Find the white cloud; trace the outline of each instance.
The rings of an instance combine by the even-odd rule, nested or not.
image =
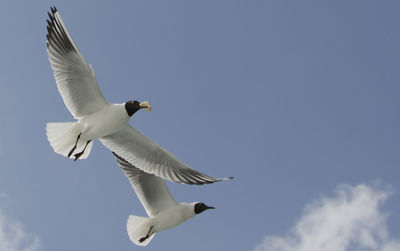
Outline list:
[[[306,206],[302,216],[300,219],[285,236],[267,236],[262,243],[255,248],[255,251],[348,251],[352,250],[379,251],[400,251],[400,239],[392,239],[389,234],[387,224],[387,214],[381,212],[380,207],[391,193],[388,191],[379,190],[367,185],[362,184],[354,187],[346,185],[339,186],[336,190],[336,196],[331,198],[327,197],[323,197],[316,201]]]
[[[11,221],[0,211],[0,251],[34,251],[39,250],[40,246],[40,241],[38,237],[34,235],[25,232],[24,228],[19,222]]]

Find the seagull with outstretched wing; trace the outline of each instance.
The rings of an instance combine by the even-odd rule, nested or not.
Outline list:
[[[58,89],[66,106],[77,121],[60,123],[47,123],[46,130],[48,140],[54,151],[69,158],[80,159],[87,158],[91,150],[94,140],[98,139],[108,148],[127,162],[144,172],[174,182],[200,185],[225,180],[231,178],[214,178],[194,170],[160,146],[151,141],[128,124],[130,119],[139,109],[151,110],[150,102],[139,102],[134,100],[119,104],[111,104],[107,102],[100,90],[92,67],[84,59],[66,28],[57,9],[53,7],[47,21],[47,52],[50,63],[53,70]]]
[[[201,202],[185,203],[177,203],[170,193],[165,183],[165,181],[155,175],[146,173],[132,165],[124,159],[114,153],[118,163],[125,175],[129,180],[138,197],[146,211],[148,218],[134,215],[130,215],[127,222],[127,230],[130,240],[137,245],[142,246],[146,246],[158,232],[172,228],[182,223],[208,209],[215,209],[212,207],[208,206]]]

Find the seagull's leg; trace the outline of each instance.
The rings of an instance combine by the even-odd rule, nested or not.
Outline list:
[[[77,144],[80,138],[82,133],[80,133],[77,138],[74,146],[71,150],[68,155],[69,158],[75,150],[77,146]]]
[[[88,140],[83,150],[80,152],[74,155],[75,157],[74,161],[76,161],[84,152],[88,145],[91,141],[90,139],[89,142]]]
[[[140,240],[139,238],[139,241],[141,244],[143,242],[151,236],[150,233],[153,228],[153,226],[151,226],[148,232],[144,238],[143,236]]]

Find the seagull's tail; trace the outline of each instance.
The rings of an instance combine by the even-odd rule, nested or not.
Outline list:
[[[83,131],[78,127],[76,122],[60,122],[58,123],[47,123],[46,128],[46,134],[49,142],[55,152],[67,157],[73,148],[77,140],[78,135]],[[87,158],[91,150],[93,144],[92,140],[87,146],[83,154],[78,159],[83,159]],[[86,143],[87,142],[83,140],[79,140],[76,148],[72,153],[77,153],[83,150]],[[74,154],[70,154],[70,158],[74,158]]]
[[[135,244],[139,246],[147,246],[150,241],[152,240],[156,233],[154,233],[149,229],[152,228],[150,218],[143,217],[132,215],[130,215],[127,222],[127,230],[130,240]],[[149,237],[145,237],[149,234]]]

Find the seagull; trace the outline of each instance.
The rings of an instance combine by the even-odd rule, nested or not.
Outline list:
[[[127,230],[130,240],[135,244],[141,246],[146,246],[158,232],[175,227],[195,216],[209,209],[214,209],[214,207],[208,206],[202,202],[186,203],[179,203],[175,201],[166,185],[164,180],[152,174],[149,174],[136,167],[125,160],[121,157],[114,153],[118,163],[125,175],[129,180],[144,208],[149,218],[140,216],[130,215],[127,222]]]
[[[53,71],[58,90],[67,108],[76,120],[76,122],[46,123],[46,135],[51,146],[56,153],[75,160],[87,158],[91,150],[94,140],[99,139],[106,147],[132,165],[145,172],[173,182],[200,185],[230,179],[232,178],[214,178],[192,169],[163,148],[153,142],[129,125],[130,118],[139,110],[151,111],[151,104],[147,101],[140,102],[133,100],[118,104],[110,104],[103,96],[98,85],[92,66],[86,62],[69,33],[59,13],[55,7],[51,7],[51,12],[47,21],[47,52],[51,67]]]

